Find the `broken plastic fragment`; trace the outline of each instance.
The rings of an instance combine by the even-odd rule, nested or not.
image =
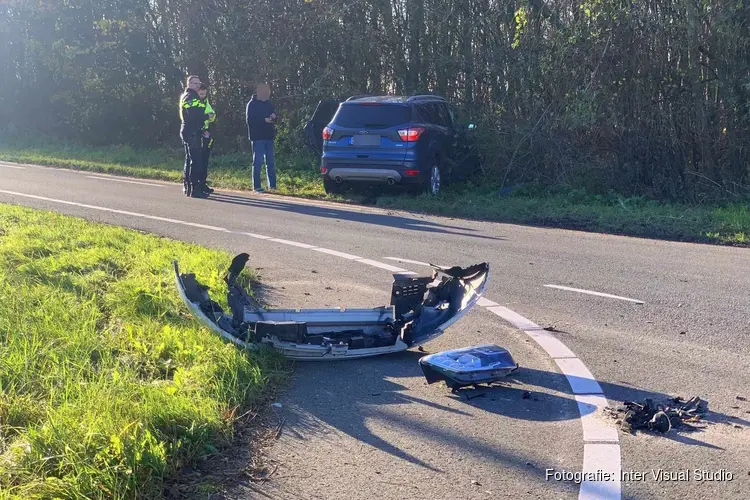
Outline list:
[[[423,357],[418,361],[428,384],[434,383],[442,380],[452,389],[485,383],[490,383],[501,379],[518,369],[518,365],[513,359],[509,352],[503,348],[492,344],[485,344],[465,348],[440,352]]]

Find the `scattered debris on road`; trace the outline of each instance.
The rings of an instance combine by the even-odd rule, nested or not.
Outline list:
[[[747,401],[747,398],[743,397],[744,396],[737,395],[736,398],[737,400],[742,401]]]
[[[666,404],[655,404],[653,400],[649,398],[645,399],[643,404],[628,401],[624,402],[624,406],[614,410],[608,407],[606,409],[613,417],[617,418],[623,431],[634,433],[635,430],[642,429],[665,433],[674,428],[684,428],[688,430],[695,430],[702,427],[691,425],[700,421],[708,412],[708,402],[698,397],[694,397],[685,402],[681,397],[674,397]]]

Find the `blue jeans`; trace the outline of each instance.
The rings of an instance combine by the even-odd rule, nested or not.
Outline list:
[[[261,189],[261,168],[265,158],[267,183],[269,189],[276,189],[276,178],[274,154],[274,140],[256,140],[252,142],[253,154],[253,187],[256,191]]]

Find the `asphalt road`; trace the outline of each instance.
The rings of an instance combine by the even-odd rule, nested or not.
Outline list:
[[[152,232],[234,252],[247,251],[269,289],[265,300],[280,307],[373,306],[389,302],[390,271],[316,250],[252,236],[261,235],[329,249],[419,272],[428,269],[402,259],[448,265],[490,262],[491,274],[486,297],[544,327],[555,327],[553,335],[573,351],[597,379],[610,404],[647,397],[698,396],[708,400],[712,415],[704,430],[660,435],[618,433],[622,472],[645,472],[644,479],[621,481],[621,498],[747,498],[750,490],[750,400],[750,374],[750,250],[648,240],[462,220],[234,192],[218,192],[207,200],[185,198],[176,184],[107,177],[96,174],[0,163],[0,202],[26,205]],[[430,352],[490,341],[508,348],[523,368],[508,384],[474,399],[453,395],[442,385],[426,386],[417,364],[418,352],[361,361],[298,365],[296,380],[280,402],[287,424],[270,457],[279,467],[267,484],[234,491],[237,497],[300,498],[578,498],[579,484],[546,478],[546,470],[581,472],[585,461],[596,470],[598,457],[584,455],[584,439],[578,406],[567,380],[554,360],[525,334],[485,308],[478,307],[424,349]],[[652,474],[661,470],[670,473],[689,471],[688,480],[655,480]],[[620,296],[612,298],[545,286],[560,286]],[[695,469],[715,472],[714,480],[696,480]]]

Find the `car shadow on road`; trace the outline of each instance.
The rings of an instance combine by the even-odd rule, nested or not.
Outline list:
[[[469,237],[490,240],[503,241],[505,237],[478,234],[476,229],[457,226],[444,225],[420,219],[393,215],[359,212],[359,211],[335,208],[327,206],[309,205],[298,203],[291,203],[276,199],[243,196],[220,193],[215,193],[207,200],[222,203],[290,212],[304,215],[349,221],[401,229]]]

